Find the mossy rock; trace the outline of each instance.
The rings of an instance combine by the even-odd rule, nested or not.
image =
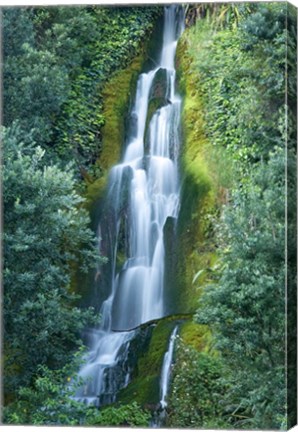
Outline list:
[[[177,244],[178,240],[177,237],[176,222],[176,218],[168,217],[166,221],[165,225],[163,229],[164,240],[165,254],[165,268],[164,291],[164,295],[166,308],[165,313],[169,315],[181,312],[184,312],[184,308],[181,309],[179,304],[180,298],[179,293],[177,289],[177,273],[179,254],[177,248]]]
[[[180,328],[180,336],[183,342],[187,345],[192,347],[200,352],[205,351],[209,351],[210,347],[211,337],[211,332],[207,326],[198,324],[190,320],[182,324]]]
[[[210,269],[216,261],[216,247],[209,216],[217,213],[219,207],[217,190],[218,185],[213,174],[216,167],[210,163],[209,153],[213,151],[206,137],[204,123],[204,108],[197,82],[198,78],[190,67],[191,60],[187,51],[186,38],[182,37],[178,44],[176,60],[178,68],[178,77],[179,91],[183,96],[182,119],[182,148],[180,161],[181,165],[181,205],[177,228],[176,260],[177,264],[176,275],[176,284],[177,312],[194,313],[198,307],[198,300],[204,285],[210,280]],[[202,269],[202,275],[193,283],[194,276]]]
[[[137,78],[142,68],[145,54],[143,53],[135,58],[127,68],[116,73],[110,81],[105,86],[102,92],[103,98],[103,112],[105,119],[105,124],[102,129],[102,148],[97,163],[101,169],[101,177],[92,183],[88,185],[86,196],[85,196],[89,204],[97,203],[99,198],[102,197],[107,185],[108,174],[111,167],[120,161],[124,142],[125,141],[126,121],[128,116],[131,103],[131,94],[133,94],[135,89]]]
[[[148,344],[144,347],[143,351],[138,353],[138,361],[130,383],[126,388],[120,391],[117,399],[118,403],[130,403],[135,401],[144,406],[148,406],[156,407],[160,400],[160,379],[162,366],[164,355],[167,351],[170,337],[173,330],[176,325],[182,321],[175,316],[162,319],[157,322],[157,324],[149,324],[152,328],[152,335]]]
[[[149,125],[153,116],[157,110],[168,104],[168,101],[166,96],[167,90],[167,73],[166,69],[160,68],[156,73],[154,78],[152,84],[149,95],[148,107],[146,123],[145,130],[145,151],[149,150],[148,149],[149,141]]]
[[[147,72],[153,69],[158,66],[161,56],[161,45],[160,41],[161,41],[163,37],[164,23],[164,8],[160,6],[160,14],[156,21],[153,33],[148,41],[146,50],[147,54],[146,59],[143,66],[142,72]]]
[[[167,95],[167,73],[166,69],[160,68],[156,73],[154,78],[152,84],[149,95],[149,100],[147,116],[147,124],[149,124],[154,113],[160,108],[168,104]]]
[[[170,337],[176,325],[180,326],[179,327],[178,333],[183,342],[199,351],[210,351],[210,332],[207,326],[197,324],[193,322],[193,317],[189,315],[172,315],[154,322],[142,325],[140,331],[142,332],[132,343],[132,349],[135,359],[137,359],[130,384],[119,392],[117,399],[117,404],[125,404],[135,401],[153,411],[157,409],[160,401],[160,380],[163,360],[169,344]]]
[[[154,77],[150,91],[149,96],[149,102],[153,99],[162,99],[166,100],[167,86],[167,70],[163,68],[159,68]]]

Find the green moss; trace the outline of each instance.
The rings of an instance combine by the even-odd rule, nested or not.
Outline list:
[[[107,183],[108,174],[111,167],[117,163],[120,159],[125,137],[125,133],[126,121],[129,110],[131,99],[131,94],[133,94],[137,78],[141,70],[144,60],[144,52],[137,57],[133,61],[127,68],[116,73],[110,81],[105,86],[102,92],[104,105],[103,106],[103,112],[105,119],[105,124],[102,130],[102,146],[101,153],[96,164],[100,168],[101,176],[92,183],[88,183],[87,191],[85,196],[89,205],[97,201],[104,193]]]
[[[168,346],[170,336],[177,322],[177,317],[168,317],[159,321],[154,328],[152,334],[149,344],[144,352],[140,353],[139,356],[137,366],[132,381],[128,386],[120,392],[118,399],[119,403],[128,403],[135,401],[144,406],[156,406],[160,399],[159,388],[160,390],[160,377],[163,359],[163,358]]]
[[[127,259],[126,254],[118,250],[117,252],[116,263],[116,270],[117,272],[121,270],[123,267],[123,266]]]
[[[153,115],[159,109],[164,106],[168,103],[166,98],[167,84],[167,74],[165,69],[159,69],[156,74],[153,81],[149,96],[149,100],[148,107],[146,122],[145,131],[145,146],[147,151],[148,143],[148,128]]]
[[[207,351],[209,349],[210,339],[211,333],[207,326],[200,325],[192,321],[187,321],[181,325],[180,332],[180,336],[182,340],[185,344],[190,346],[194,348],[199,352],[203,351]]]
[[[209,280],[209,269],[216,260],[216,251],[210,218],[218,213],[220,206],[220,189],[216,173],[217,167],[213,161],[217,160],[209,155],[213,154],[212,146],[207,139],[205,133],[202,99],[198,88],[197,77],[192,71],[190,54],[187,49],[186,36],[178,43],[177,56],[178,72],[180,91],[183,95],[182,126],[182,135],[183,141],[181,159],[182,182],[181,195],[181,207],[177,230],[177,248],[178,252],[177,263],[177,288],[179,295],[179,309],[188,312],[194,312],[197,308],[201,289]],[[202,274],[194,284],[193,282],[194,277],[199,270],[203,270]]]
[[[148,343],[142,345],[142,352],[135,353],[138,357],[137,365],[133,374],[131,383],[124,389],[120,391],[117,400],[117,404],[130,403],[135,401],[141,405],[154,411],[160,400],[160,379],[163,359],[168,347],[170,335],[177,324],[179,325],[179,334],[184,343],[191,346],[199,351],[210,351],[210,331],[206,326],[197,324],[192,321],[192,316],[180,315],[173,315],[166,318],[156,321],[151,334],[148,339]],[[143,326],[144,330],[146,325]]]

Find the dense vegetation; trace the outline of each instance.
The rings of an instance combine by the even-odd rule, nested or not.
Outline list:
[[[293,9],[285,3],[245,4],[193,4],[186,7],[186,30],[178,46],[178,72],[181,90],[185,92],[184,133],[192,131],[185,143],[184,157],[190,169],[184,185],[186,199],[181,210],[183,218],[192,220],[180,243],[182,256],[194,241],[202,242],[189,265],[187,253],[177,268],[192,282],[185,289],[187,312],[194,306],[197,310],[193,323],[188,321],[179,327],[166,426],[185,428],[244,428],[279,429],[288,427],[296,421],[286,414],[295,412],[295,385],[286,395],[286,373],[290,383],[296,382],[295,348],[296,331],[295,298],[296,254],[295,184],[296,98],[296,17]],[[138,359],[138,377],[121,395],[119,404],[99,410],[71,400],[77,370],[83,355],[81,332],[85,326],[101,320],[92,309],[82,309],[72,284],[74,269],[86,271],[104,260],[99,254],[81,194],[86,184],[101,180],[112,161],[109,147],[119,132],[112,118],[123,110],[123,103],[117,105],[117,72],[131,63],[142,51],[161,11],[159,7],[88,7],[8,8],[3,10],[4,100],[2,139],[4,154],[3,162],[4,246],[3,281],[5,423],[14,424],[148,426],[151,414],[144,407],[157,388],[158,376],[169,331],[167,323],[158,323],[146,353]],[[289,369],[285,370],[285,326],[288,330],[288,349]],[[285,279],[291,308],[285,318]],[[118,85],[126,94],[130,84],[130,76]],[[111,120],[104,149],[103,132],[107,119]],[[129,389],[142,388],[137,398]],[[202,203],[193,202],[194,189]],[[108,109],[103,106],[109,97],[112,102]]]
[[[71,265],[79,261],[81,268],[96,264],[96,252],[94,244],[93,234],[88,227],[89,220],[86,211],[77,207],[83,199],[75,192],[72,172],[69,168],[63,172],[55,165],[43,166],[44,151],[39,147],[35,149],[23,143],[17,131],[7,130],[3,138],[5,143],[3,182],[4,195],[3,202],[5,207],[4,224],[4,278],[5,288],[4,305],[5,341],[7,361],[5,369],[5,391],[11,394],[22,385],[29,384],[39,364],[44,363],[55,368],[69,360],[71,351],[77,344],[77,335],[87,322],[90,314],[75,308],[70,309],[77,297],[69,291]]]
[[[116,8],[89,6],[84,7],[14,8],[4,9],[3,23],[4,77],[4,125],[9,126],[17,120],[24,132],[31,132],[36,143],[47,150],[47,160],[57,160],[65,162],[74,160],[82,171],[98,158],[101,147],[101,134],[100,130],[104,123],[102,92],[104,84],[117,70],[126,66],[140,50],[148,34],[153,28],[154,19],[160,14],[160,8]]]
[[[212,283],[204,288],[195,319],[212,330],[213,349],[224,372],[220,378],[211,376],[213,365],[209,362],[204,378],[199,373],[202,357],[192,354],[190,358],[178,352],[177,363],[173,386],[169,423],[172,427],[179,420],[179,427],[219,427],[221,420],[226,427],[267,428],[280,428],[295,424],[295,353],[288,351],[289,373],[293,387],[287,401],[285,359],[285,277],[290,303],[295,304],[296,255],[295,250],[295,201],[295,162],[296,131],[295,127],[296,87],[296,17],[293,9],[286,4],[274,3],[215,7],[194,5],[188,16],[191,22],[197,17],[196,24],[185,32],[182,43],[188,60],[190,74],[195,78],[196,90],[204,108],[206,137],[215,150],[231,160],[234,179],[219,218],[214,218],[213,223],[216,233],[216,249],[220,256],[212,272]],[[289,344],[295,349],[295,311],[288,316]],[[219,399],[214,402],[219,412],[211,412],[206,403],[212,401],[212,393]],[[218,388],[206,394],[203,389],[205,385]],[[189,415],[191,405],[196,405],[195,415]],[[285,102],[285,86],[289,96]],[[294,416],[287,418],[289,412]]]
[[[4,102],[2,135],[4,156],[3,164],[4,246],[3,280],[4,284],[4,385],[5,399],[4,422],[11,423],[55,424],[112,424],[129,424],[144,425],[148,415],[133,404],[99,414],[87,412],[85,405],[77,404],[70,399],[72,390],[66,391],[67,383],[76,371],[74,357],[82,344],[81,332],[87,325],[98,323],[100,318],[90,309],[84,310],[78,307],[79,296],[71,289],[74,269],[86,271],[103,261],[96,249],[96,239],[89,227],[91,218],[83,207],[84,200],[78,193],[83,187],[82,176],[90,182],[102,174],[100,164],[94,165],[100,155],[102,143],[101,131],[105,121],[102,91],[115,72],[128,65],[144,48],[145,41],[160,13],[160,8],[105,8],[89,6],[85,7],[7,8],[3,9],[3,47],[4,63],[3,76]]]

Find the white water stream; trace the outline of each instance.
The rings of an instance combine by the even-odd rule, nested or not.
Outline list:
[[[99,405],[114,402],[118,391],[128,384],[130,371],[127,360],[130,343],[135,334],[134,328],[145,322],[163,317],[165,308],[164,287],[165,252],[163,230],[168,217],[177,218],[179,210],[178,158],[179,150],[179,129],[181,100],[175,91],[175,70],[174,63],[177,41],[183,29],[183,17],[179,6],[172,5],[165,7],[163,41],[159,66],[147,73],[141,74],[138,81],[135,101],[131,115],[134,120],[135,127],[130,136],[122,162],[111,169],[107,197],[113,205],[113,218],[115,225],[114,243],[111,248],[110,258],[112,273],[110,294],[104,301],[100,310],[102,321],[99,329],[90,330],[89,339],[90,352],[79,374],[86,381],[86,385],[77,390],[76,399],[88,403]],[[148,135],[148,150],[145,154],[145,137],[148,108],[152,86],[157,73],[160,69],[164,69],[166,78],[165,104],[154,113],[149,124]],[[116,272],[116,260],[118,249],[120,226],[123,215],[123,196],[128,196],[125,215],[127,254],[125,261],[120,271]],[[162,401],[166,396],[168,378],[164,376]]]
[[[168,393],[170,380],[171,368],[173,362],[173,358],[175,341],[178,329],[177,325],[171,335],[170,340],[168,351],[165,353],[162,368],[160,388],[161,388],[161,397],[160,404],[162,409],[165,409],[167,405],[167,401],[166,400]]]

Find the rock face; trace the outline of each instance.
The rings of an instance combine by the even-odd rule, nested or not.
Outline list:
[[[167,99],[167,73],[166,69],[160,68],[157,72],[154,78],[151,89],[149,95],[149,100],[147,118],[146,122],[145,137],[145,149],[149,148],[148,147],[148,127],[152,118],[153,114],[159,109],[169,103]]]
[[[131,350],[129,356],[129,360],[135,367],[132,379],[128,386],[120,391],[118,398],[118,403],[129,403],[136,401],[142,405],[149,405],[152,411],[157,410],[160,399],[160,379],[164,355],[167,350],[169,340],[175,326],[179,325],[185,321],[185,317],[173,316],[158,320],[154,323],[145,324],[138,329],[137,337],[131,344]]]
[[[204,105],[197,78],[192,69],[185,38],[180,38],[176,51],[177,75],[178,92],[183,95],[182,126],[182,140],[180,160],[180,183],[181,187],[180,194],[181,200],[179,216],[176,228],[176,241],[175,246],[177,267],[176,272],[176,284],[177,306],[176,313],[195,313],[198,306],[198,298],[205,284],[208,284],[210,275],[209,270],[215,263],[217,259],[216,243],[212,229],[212,216],[220,211],[217,195],[217,185],[214,179],[216,172],[211,162],[212,147],[205,134]],[[194,281],[194,277],[199,270],[203,270],[200,277]]]
[[[167,102],[166,103],[167,82],[167,70],[163,68],[160,68],[157,72],[154,79],[149,96],[149,100],[156,99],[160,99],[164,101],[164,106]]]
[[[165,254],[165,287],[166,309],[165,314],[169,315],[182,312],[179,303],[179,293],[177,289],[176,270],[178,266],[177,257],[178,257],[177,250],[176,221],[174,218],[168,217],[163,231],[164,232]]]

